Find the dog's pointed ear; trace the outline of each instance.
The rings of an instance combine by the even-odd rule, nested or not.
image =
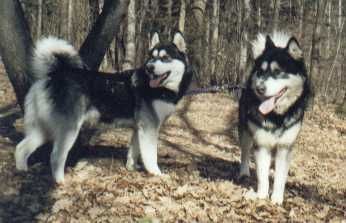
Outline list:
[[[185,40],[181,32],[177,32],[174,36],[173,39],[173,43],[175,44],[179,51],[186,53],[186,45]]]
[[[160,41],[159,36],[157,32],[156,32],[152,35],[149,46],[149,50],[153,49],[159,42],[160,44]]]
[[[295,59],[298,60],[303,58],[303,52],[299,45],[299,44],[295,37],[291,37],[287,44],[286,48],[287,52]]]
[[[275,45],[272,40],[270,36],[268,35],[266,36],[265,49],[270,49],[275,48]]]

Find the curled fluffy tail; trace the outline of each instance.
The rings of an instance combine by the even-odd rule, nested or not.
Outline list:
[[[31,66],[31,72],[35,79],[41,79],[53,75],[56,71],[64,69],[73,68],[83,68],[83,63],[78,53],[72,45],[66,41],[53,37],[49,37],[37,41],[32,57]]]

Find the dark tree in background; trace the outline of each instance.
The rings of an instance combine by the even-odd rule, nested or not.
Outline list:
[[[26,93],[30,86],[30,75],[27,71],[27,66],[32,46],[32,41],[28,25],[23,13],[20,3],[16,0],[0,0],[0,14],[2,15],[0,21],[0,53],[7,72],[15,92],[19,104],[22,108]]]
[[[31,81],[30,73],[27,72],[27,69],[31,51],[33,44],[27,22],[24,16],[23,10],[19,1],[17,0],[0,0],[0,14],[2,15],[0,21],[0,52],[7,72],[16,94],[19,105],[23,107],[24,98],[30,86]],[[126,13],[129,0],[104,0],[104,8],[92,28],[80,50],[81,55],[85,63],[92,69],[98,69],[99,66],[110,44],[119,28],[119,26]]]

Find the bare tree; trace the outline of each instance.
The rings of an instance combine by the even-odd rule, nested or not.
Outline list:
[[[331,31],[331,16],[332,6],[332,2],[330,1],[328,1],[327,14],[327,37],[326,52],[326,56],[329,57],[330,55],[330,43],[331,35],[330,37]]]
[[[135,0],[130,0],[129,7],[128,5],[127,22],[127,32],[125,47],[125,59],[122,68],[124,70],[130,69],[134,68],[135,63],[136,51],[136,9]]]
[[[68,19],[67,28],[67,36],[68,40],[72,41],[72,23],[73,7],[73,0],[68,0],[68,16],[67,21]]]
[[[316,13],[313,30],[312,37],[311,48],[310,55],[309,74],[308,78],[309,76],[310,84],[313,76],[314,77],[317,73],[319,71],[318,67],[314,67],[319,65],[320,45],[320,41],[319,37],[321,28],[319,22],[321,13],[324,12],[327,1],[318,2],[320,1],[316,2]],[[315,85],[311,85],[312,90],[314,95],[315,95]]]
[[[12,85],[14,88],[19,105],[23,108],[23,104],[26,93],[30,86],[30,75],[27,71],[27,65],[30,56],[32,45],[32,40],[30,34],[29,28],[20,4],[18,0],[0,0],[0,14],[3,16],[0,20],[0,51],[4,65]]]
[[[275,0],[274,9],[274,14],[273,18],[274,16],[273,23],[273,30],[278,30],[279,20],[279,15],[281,4],[281,0]]]
[[[300,18],[299,23],[299,38],[302,39],[303,37],[303,35],[304,31],[303,33],[304,18],[304,14],[305,0],[300,0],[300,4],[299,17]]]
[[[42,31],[42,0],[38,0],[38,4],[37,5],[38,9],[37,12],[38,10],[37,15],[37,30],[36,33],[37,31],[36,35],[37,33],[37,38],[40,38]]]
[[[120,24],[126,13],[129,2],[129,0],[105,0],[104,6],[102,12],[99,16],[95,24],[82,45],[80,51],[81,56],[84,62],[88,65],[90,69],[97,69],[101,63],[104,55],[106,51],[113,39],[119,28]]]
[[[0,20],[0,52],[7,72],[16,94],[18,102],[22,108],[24,99],[31,83],[31,75],[27,69],[33,44],[30,34],[29,27],[25,18],[21,5],[18,0],[0,0],[0,13],[2,17]],[[126,13],[128,2],[128,0],[107,0],[105,6],[105,8],[97,20],[90,33],[87,37],[80,51],[85,63],[92,69],[97,69],[108,47],[119,27],[121,19],[123,18]]]
[[[190,43],[191,47],[191,57],[190,55],[191,60],[195,66],[197,73],[200,73],[201,68],[203,59],[201,55],[203,55],[203,51],[201,50],[203,37],[205,33],[205,25],[203,24],[205,15],[206,7],[207,0],[192,0],[191,6],[192,16],[192,26],[194,27],[193,31],[195,34],[193,39],[192,39]],[[197,78],[199,78],[198,75]]]
[[[179,31],[184,32],[185,28],[186,6],[186,0],[180,0],[181,6],[180,4],[179,18],[179,22],[178,27]]]
[[[218,51],[219,27],[219,9],[220,5],[219,0],[213,0],[212,3],[212,9],[210,29],[211,35],[210,34],[211,39],[210,44],[210,59],[211,57],[210,64],[210,71],[213,78],[215,75],[215,68],[217,55]]]
[[[248,45],[249,39],[250,21],[251,9],[250,0],[244,0],[243,2],[242,9],[243,13],[243,18],[241,19],[240,26],[243,27],[241,34],[240,54],[239,63],[239,73],[242,74],[243,80],[241,81],[244,81],[245,75],[246,66],[248,57]]]

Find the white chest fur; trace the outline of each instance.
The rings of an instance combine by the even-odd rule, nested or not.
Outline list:
[[[171,103],[166,102],[161,100],[154,100],[152,103],[152,105],[161,123],[168,115],[169,115],[173,113],[175,110],[175,105]]]
[[[251,122],[249,122],[248,125],[253,136],[256,145],[260,147],[264,147],[269,149],[273,149],[277,147],[288,147],[292,145],[296,139],[299,132],[301,128],[301,121],[287,129],[283,130],[283,131],[279,129],[279,130],[272,132],[259,127]]]

